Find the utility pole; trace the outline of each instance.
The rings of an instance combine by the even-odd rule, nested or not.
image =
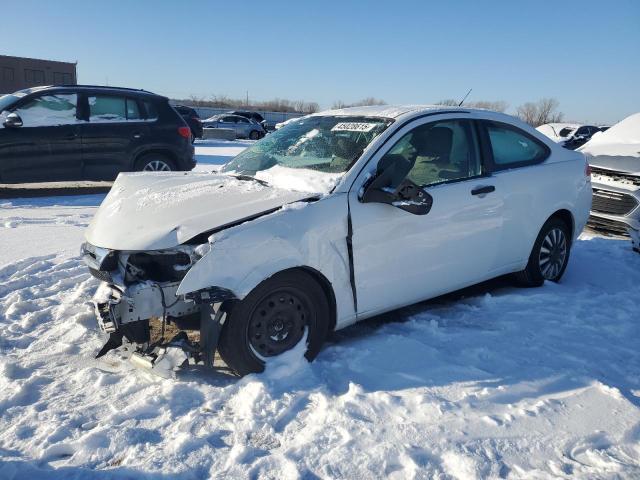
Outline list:
[[[250,105],[249,104],[249,93],[247,89],[246,94],[246,106]]]

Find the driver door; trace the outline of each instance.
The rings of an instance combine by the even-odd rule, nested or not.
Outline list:
[[[359,315],[371,315],[428,299],[490,278],[497,265],[498,248],[501,233],[503,202],[497,179],[483,175],[478,136],[474,123],[465,119],[436,121],[417,121],[401,129],[390,143],[392,147],[372,158],[373,165],[390,163],[383,156],[403,157],[408,160],[409,173],[393,181],[397,183],[407,178],[424,189],[433,199],[431,210],[425,215],[412,214],[393,205],[384,203],[364,203],[360,201],[364,179],[357,180],[349,195],[353,233],[354,271]]]
[[[77,95],[73,93],[46,93],[29,99],[13,110],[23,120],[23,126],[15,128],[5,128],[0,156],[3,180],[9,183],[77,180],[81,177],[82,145],[78,129],[80,122],[77,117]]]

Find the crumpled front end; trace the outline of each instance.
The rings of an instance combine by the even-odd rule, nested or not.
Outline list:
[[[173,249],[143,252],[132,252],[109,250],[86,243],[82,245],[82,256],[92,275],[102,281],[93,299],[93,303],[98,325],[101,330],[110,335],[109,340],[97,356],[102,356],[110,350],[122,345],[123,338],[136,345],[141,350],[146,350],[152,343],[150,323],[151,319],[158,319],[162,326],[160,341],[164,340],[164,329],[167,322],[178,324],[181,330],[198,329],[200,320],[201,304],[196,298],[176,295],[177,289],[187,272],[200,258],[197,246],[181,246]]]

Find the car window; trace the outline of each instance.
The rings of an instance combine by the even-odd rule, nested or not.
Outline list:
[[[492,150],[494,163],[497,168],[507,168],[517,166],[521,166],[540,162],[546,158],[548,154],[548,150],[542,143],[515,127],[496,122],[484,122],[487,128]]]
[[[579,128],[578,128],[575,135],[577,136],[584,135],[588,135],[589,133],[589,128],[584,126]]]
[[[144,104],[146,112],[146,119],[149,120],[154,120],[158,119],[158,111],[154,103],[149,101],[145,101]]]
[[[247,124],[251,123],[248,119],[244,118],[237,118],[237,123],[240,123]]]
[[[398,161],[407,162],[410,167],[409,173],[403,178],[397,178],[398,182],[406,178],[421,186],[426,186],[453,180],[459,180],[480,175],[481,169],[475,131],[471,123],[465,120],[452,120],[425,124],[415,128],[403,136],[385,155],[381,160],[380,164]]]
[[[137,101],[133,99],[127,98],[126,101],[126,112],[127,120],[139,120],[142,118]]]
[[[66,124],[72,124],[78,122],[76,115],[77,94],[45,94],[34,99],[14,110],[22,119],[24,127],[51,126]]]
[[[89,118],[90,122],[121,122],[126,121],[126,100],[122,97],[94,95],[96,96],[88,96],[89,112]]]
[[[226,123],[236,123],[236,118],[234,117],[222,117],[220,121]]]

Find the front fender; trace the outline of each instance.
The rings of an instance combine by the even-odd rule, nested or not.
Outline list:
[[[321,273],[331,284],[336,299],[337,323],[349,323],[355,318],[349,278],[349,268],[346,244],[346,200],[343,195],[337,195],[297,208],[284,209],[215,234],[211,248],[188,272],[178,288],[177,296],[212,287],[220,287],[229,290],[239,299],[243,298],[262,281],[284,270],[297,267],[309,267]]]

